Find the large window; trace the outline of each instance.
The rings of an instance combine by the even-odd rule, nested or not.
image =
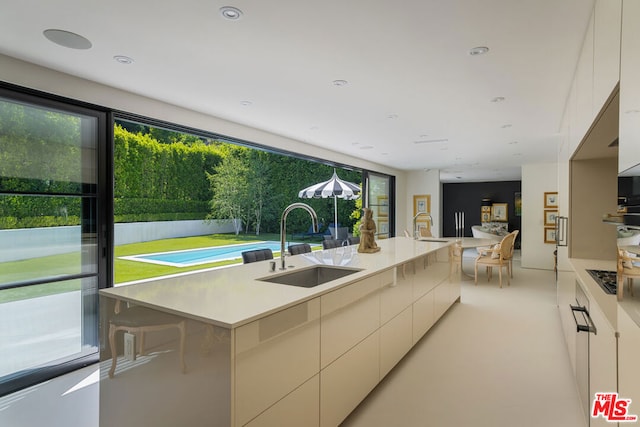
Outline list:
[[[98,343],[97,290],[105,285],[102,276],[105,244],[102,226],[108,211],[99,198],[99,182],[105,179],[98,174],[99,147],[104,147],[106,115],[96,111],[0,88],[0,396],[97,360]]]

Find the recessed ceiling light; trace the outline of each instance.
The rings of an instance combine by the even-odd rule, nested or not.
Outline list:
[[[495,98],[491,99],[491,102],[496,103],[502,102],[505,101],[505,98],[501,96],[497,96],[499,97],[493,97]]]
[[[92,44],[89,40],[82,36],[71,32],[57,29],[48,29],[43,31],[43,35],[52,42],[64,47],[75,49],[84,50],[92,48]]]
[[[398,117],[398,115],[396,114],[391,114],[386,117],[389,119],[397,119]]]
[[[374,148],[375,147],[368,145],[364,145],[366,146],[361,146],[360,149],[362,150],[366,150]]]
[[[520,142],[516,141],[512,141],[507,144],[511,145],[517,144]]]
[[[317,126],[314,126],[310,127],[310,129],[311,131],[315,131],[319,130],[319,127]]]
[[[359,142],[352,142],[352,145],[357,146],[355,145],[359,145]]]
[[[112,58],[116,61],[121,64],[123,64],[128,65],[133,63],[134,61],[133,59],[127,56],[121,55],[116,55]]]
[[[240,9],[230,6],[224,6],[219,9],[222,16],[224,18],[228,20],[238,20],[242,17],[243,13]]]
[[[252,105],[252,102],[247,100],[243,101],[242,101],[239,103],[243,106],[248,106]]]
[[[502,125],[501,128],[503,128],[503,129],[512,127],[512,125],[510,124],[504,124],[506,125]]]
[[[382,152],[381,155],[386,156],[390,153],[384,152]]]
[[[336,86],[344,86],[348,84],[348,81],[338,79],[340,80],[335,80],[331,83]]]
[[[469,52],[469,54],[473,56],[481,55],[487,53],[489,50],[489,48],[484,46],[473,47]]]

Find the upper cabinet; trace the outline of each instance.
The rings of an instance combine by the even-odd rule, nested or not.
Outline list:
[[[593,88],[593,115],[597,114],[611,94],[619,80],[620,74],[620,35],[622,8],[622,0],[600,0],[595,3],[594,14],[594,31],[593,64],[594,83]]]
[[[594,56],[594,17],[592,13],[585,36],[575,75],[576,117],[573,123],[577,131],[578,141],[582,139],[592,123],[595,116],[593,104],[594,70],[593,66]]]
[[[620,86],[619,160],[618,167],[619,173],[632,175],[636,174],[631,169],[640,163],[640,24],[640,1],[634,0],[624,0],[622,11]]]
[[[620,78],[620,54],[622,10],[622,0],[598,0],[595,4],[585,32],[584,38],[565,112],[565,119],[568,123],[568,150],[569,156],[573,153],[584,139],[594,121],[605,105],[615,89]]]

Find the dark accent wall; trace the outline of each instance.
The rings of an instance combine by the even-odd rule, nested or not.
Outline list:
[[[521,181],[500,181],[494,182],[448,183],[443,183],[443,216],[442,220],[444,236],[455,236],[455,212],[465,212],[464,236],[472,237],[471,225],[481,225],[481,209],[482,199],[487,198],[493,203],[508,203],[508,217],[509,231],[521,230],[521,217],[515,215],[515,194],[521,191]],[[517,240],[517,247],[519,247],[521,233]]]

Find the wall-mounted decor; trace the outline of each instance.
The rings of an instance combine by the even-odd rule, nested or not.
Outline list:
[[[388,217],[389,211],[389,206],[388,197],[386,196],[379,196],[377,197],[378,201],[378,216],[381,217]]]
[[[521,216],[522,210],[522,203],[521,192],[515,192],[514,198],[514,202],[515,216]]]
[[[556,231],[555,227],[545,227],[544,230],[544,243],[548,243],[555,244],[556,242]]]
[[[491,221],[491,214],[488,212],[482,212],[481,215],[481,221],[482,223],[486,223]]]
[[[556,192],[545,192],[544,195],[544,208],[557,208],[558,206],[558,193]]]
[[[380,236],[377,237],[379,238],[386,238],[386,236],[389,232],[389,228],[388,223],[385,219],[384,221],[379,221],[378,226],[378,234],[385,235],[384,237]]]
[[[497,221],[506,222],[508,219],[508,209],[507,211],[508,203],[493,203],[491,213],[492,221]]]
[[[544,210],[544,225],[547,226],[555,226],[556,219],[558,212],[557,210]]]
[[[431,195],[413,195],[413,216],[417,215],[420,212],[422,212],[430,214],[431,210],[430,201]],[[425,227],[430,231],[430,223],[428,217],[425,215],[420,215],[416,220],[416,225],[418,229]],[[416,232],[418,230],[412,230],[412,232]]]

